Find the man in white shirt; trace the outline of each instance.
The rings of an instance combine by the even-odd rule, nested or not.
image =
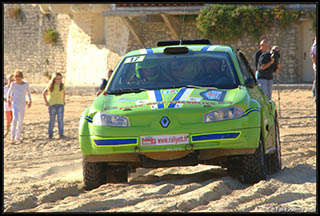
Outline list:
[[[314,99],[315,97],[315,102],[317,102],[317,93],[316,89],[317,81],[316,83],[317,77],[317,63],[316,59],[317,61],[316,45],[316,36],[314,39],[314,42],[312,46],[311,47],[310,52],[310,56],[312,60],[313,64],[314,75],[313,88],[312,87],[313,94]]]
[[[28,108],[32,107],[31,106],[31,95],[29,85],[29,83],[23,81],[23,74],[21,71],[17,71],[14,76],[15,80],[10,86],[8,92],[7,96],[8,100],[8,105],[12,107],[13,117],[11,131],[11,139],[13,142],[15,138],[16,141],[21,141],[22,125],[23,122],[26,103],[26,97],[27,95],[29,100],[27,104]]]

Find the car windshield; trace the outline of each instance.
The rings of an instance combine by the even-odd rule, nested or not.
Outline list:
[[[228,53],[224,52],[196,52],[190,51],[186,54],[167,55],[163,53],[158,53],[143,55],[132,56],[124,58],[117,70],[107,90],[109,92],[121,92],[125,93],[132,92],[139,92],[139,90],[159,89],[178,88],[182,87],[215,88],[229,89],[236,88],[239,84],[239,80],[231,59]]]

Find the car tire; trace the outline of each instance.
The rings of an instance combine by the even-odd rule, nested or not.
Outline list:
[[[124,183],[128,182],[129,171],[127,167],[128,166],[116,166],[108,165],[106,169],[106,182],[109,183]]]
[[[105,163],[101,162],[87,162],[84,158],[83,160],[83,173],[84,189],[87,190],[91,190],[97,188],[101,185],[105,183],[106,183],[105,167]]]
[[[241,160],[240,160],[236,158],[229,157],[227,161],[223,163],[222,164],[222,168],[227,168],[227,172],[232,176],[237,176],[241,173],[238,172],[240,171],[242,166],[241,165]]]
[[[262,140],[262,136],[260,133],[259,145],[254,154],[246,155],[241,156],[241,162],[242,166],[239,177],[238,177],[240,182],[247,184],[253,184],[266,179],[266,173],[265,156],[264,145]]]
[[[281,170],[282,165],[281,156],[281,149],[280,136],[279,127],[277,119],[275,119],[275,145],[276,151],[270,154],[266,155],[266,160],[268,174],[273,174]]]

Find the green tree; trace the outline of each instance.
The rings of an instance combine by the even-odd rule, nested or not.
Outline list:
[[[267,29],[277,24],[282,28],[286,28],[291,24],[298,21],[302,17],[310,17],[313,21],[313,31],[316,32],[316,15],[314,11],[294,10],[289,10],[285,8],[285,5],[278,5],[272,9],[262,8],[258,8],[246,5],[238,6],[227,4],[214,4],[201,10],[196,20],[196,25],[200,33],[201,37],[203,37],[227,41],[233,41],[239,39],[245,34],[253,37],[257,39],[261,37]]]

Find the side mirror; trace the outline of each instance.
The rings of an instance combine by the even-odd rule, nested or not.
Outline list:
[[[254,88],[256,85],[256,84],[255,80],[251,78],[247,78],[245,82],[246,87],[250,88]]]

